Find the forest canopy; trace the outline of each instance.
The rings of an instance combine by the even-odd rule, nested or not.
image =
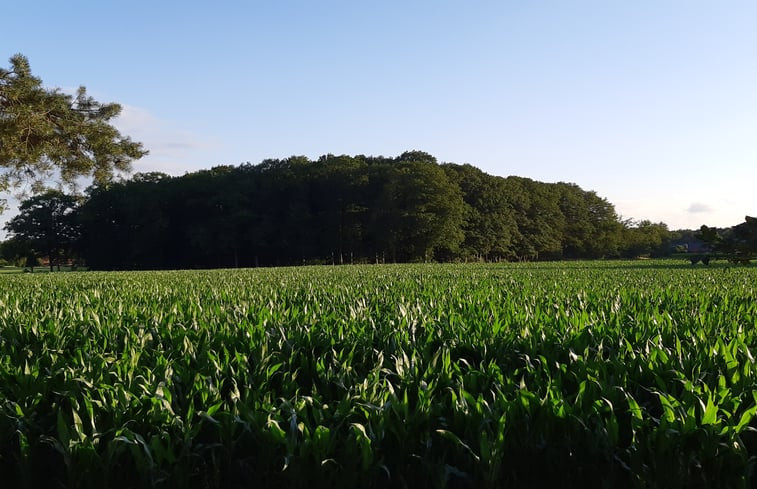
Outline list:
[[[438,163],[434,157],[421,151],[408,151],[397,157],[326,155],[314,160],[299,156],[236,166],[220,166],[175,177],[159,173],[138,173],[128,180],[93,185],[75,212],[79,236],[73,250],[93,269],[118,269],[193,268],[389,262],[533,260],[616,257],[642,254],[653,255],[666,249],[670,237],[665,224],[622,222],[609,201],[572,183],[542,183],[527,178],[492,176],[468,164]]]

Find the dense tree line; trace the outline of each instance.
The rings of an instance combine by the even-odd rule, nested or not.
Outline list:
[[[527,178],[491,176],[470,165],[440,164],[429,154],[413,150],[395,158],[325,155],[314,162],[304,157],[266,160],[257,165],[221,166],[176,177],[158,173],[137,174],[129,180],[92,186],[81,203],[67,201],[66,223],[74,216],[79,237],[71,247],[93,269],[134,269],[263,266],[314,263],[533,260],[616,257],[663,253],[671,237],[664,224],[622,222],[609,201],[572,183],[542,183]],[[45,194],[52,207],[62,197],[54,192]],[[7,229],[20,235],[18,219],[10,223]],[[65,247],[53,250],[56,257],[66,256]],[[71,229],[66,228],[66,244],[70,244]]]
[[[711,258],[723,257],[734,263],[750,264],[751,260],[757,257],[757,217],[745,216],[745,222],[730,228],[722,229],[713,228],[703,225],[695,236],[705,244],[705,251],[692,259],[692,264],[700,260],[707,264]]]

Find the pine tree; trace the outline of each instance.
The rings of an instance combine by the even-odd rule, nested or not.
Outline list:
[[[109,122],[121,112],[121,106],[114,103],[101,103],[88,96],[85,87],[81,86],[75,95],[66,94],[59,90],[44,88],[40,79],[32,75],[28,59],[19,53],[10,58],[10,70],[0,68],[0,191],[6,191],[25,182],[31,182],[33,190],[42,188],[45,180],[55,176],[66,184],[73,184],[78,177],[92,177],[98,182],[108,181],[116,171],[129,171],[131,161],[147,154],[141,144],[121,135]]]

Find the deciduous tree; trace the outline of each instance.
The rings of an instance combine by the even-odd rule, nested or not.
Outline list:
[[[78,237],[78,227],[75,221],[74,212],[78,203],[76,198],[56,190],[49,190],[44,193],[30,198],[21,203],[19,214],[6,224],[5,228],[17,239],[28,244],[37,253],[48,257],[50,270],[62,260],[70,257],[72,248]]]

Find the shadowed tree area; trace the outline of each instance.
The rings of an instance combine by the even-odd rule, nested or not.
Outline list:
[[[720,230],[703,225],[700,229],[697,238],[707,243],[712,253],[725,256],[728,260],[734,263],[742,263],[747,264],[753,259],[757,257],[757,218],[746,216],[745,222],[728,229]],[[709,260],[709,254],[704,254],[703,259]]]
[[[82,232],[78,250],[90,267],[104,269],[190,268],[390,262],[531,260],[617,257],[628,251],[623,245],[624,227],[610,202],[571,183],[547,184],[520,177],[491,176],[470,165],[439,164],[431,154],[412,150],[395,158],[326,155],[313,162],[303,156],[266,160],[257,165],[223,166],[175,177],[156,173],[135,175],[131,180],[94,185],[76,215]]]
[[[57,190],[49,190],[41,194],[26,200],[21,204],[18,215],[5,225],[5,229],[11,233],[12,237],[9,243],[17,243],[16,250],[18,255],[25,257],[27,262],[34,263],[36,255],[48,258],[50,271],[72,256],[73,248],[79,237],[79,231],[75,213],[78,203],[78,198],[63,193]]]

